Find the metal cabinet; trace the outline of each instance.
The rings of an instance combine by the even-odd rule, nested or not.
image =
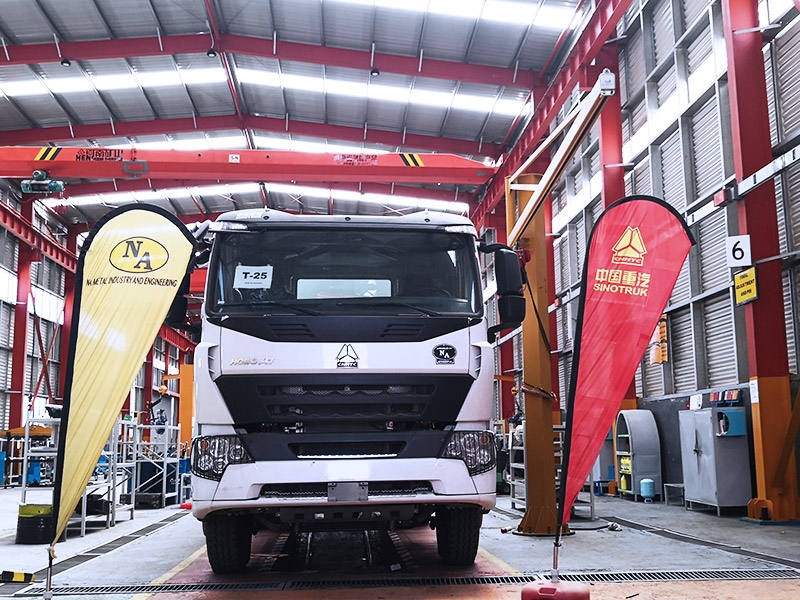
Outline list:
[[[616,455],[619,478],[618,492],[623,496],[632,496],[635,501],[641,494],[641,480],[650,478],[654,483],[655,494],[659,495],[662,485],[660,449],[660,439],[653,414],[646,410],[621,410],[617,418],[616,429]]]
[[[694,503],[717,507],[718,516],[722,507],[745,506],[752,497],[748,439],[745,412],[742,407],[714,408],[681,411],[679,415],[681,454],[685,499],[687,507]]]

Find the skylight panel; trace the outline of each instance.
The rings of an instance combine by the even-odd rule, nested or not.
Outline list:
[[[511,25],[525,25],[532,24],[543,27],[562,29],[568,28],[574,12],[573,8],[563,7],[547,7],[536,2],[527,2],[507,0],[326,0],[332,3],[343,3],[418,13],[425,13],[445,16],[451,18],[458,18],[505,23]]]
[[[28,81],[10,81],[0,82],[0,89],[7,97],[20,97],[40,95],[45,95],[49,93],[47,88],[38,80],[30,80]]]

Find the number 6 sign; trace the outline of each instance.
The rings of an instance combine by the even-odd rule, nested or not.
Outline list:
[[[738,236],[728,236],[726,239],[726,263],[728,267],[744,267],[752,265],[750,239],[750,235],[740,235]]]

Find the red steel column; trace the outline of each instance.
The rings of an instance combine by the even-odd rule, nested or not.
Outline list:
[[[787,463],[783,474],[777,468],[792,411],[790,393],[782,285],[781,262],[776,259],[757,265],[757,277],[760,294],[758,299],[744,307],[746,324],[757,490],[757,497],[747,506],[750,518],[780,520],[795,519],[800,516],[794,457]],[[728,75],[735,174],[738,182],[772,161],[772,157],[761,33],[755,29],[759,26],[756,0],[722,0],[722,7],[728,64]],[[774,182],[770,180],[747,194],[738,207],[740,234],[751,234],[751,250],[753,262],[780,254]]]
[[[68,270],[64,268],[64,314],[61,332],[60,364],[59,385],[60,395],[63,399],[66,394],[66,375],[68,368],[71,368],[68,363],[69,355],[69,348],[73,319],[76,279],[76,273]],[[67,249],[77,255],[77,230],[73,226],[68,233],[66,245]]]
[[[14,316],[12,358],[11,387],[9,394],[10,405],[9,416],[9,428],[20,427],[23,423],[23,417],[28,408],[25,396],[27,353],[28,309],[28,302],[31,289],[31,265],[37,256],[37,250],[20,240],[19,245],[17,279],[17,295]],[[33,222],[33,200],[29,198],[23,200],[21,207],[21,214],[29,222]]]

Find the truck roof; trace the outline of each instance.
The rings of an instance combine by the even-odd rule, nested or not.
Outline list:
[[[329,225],[337,223],[365,224],[389,227],[422,225],[423,226],[446,226],[450,225],[473,226],[472,222],[465,216],[441,212],[424,210],[399,216],[367,215],[334,215],[312,214],[294,214],[271,209],[248,209],[223,213],[217,218],[217,222],[241,222],[246,223],[270,221],[291,224],[322,224]]]

